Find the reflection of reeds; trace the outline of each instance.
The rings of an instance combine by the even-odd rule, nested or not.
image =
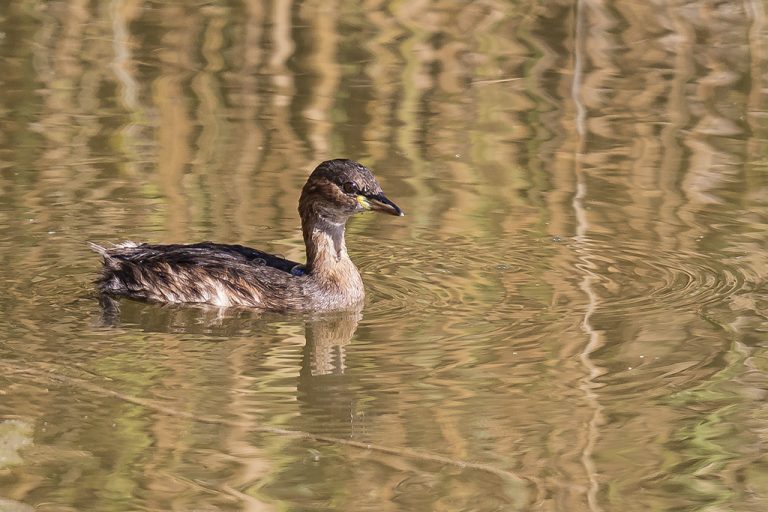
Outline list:
[[[199,9],[180,2],[147,3],[137,0],[110,2],[11,2],[5,9],[4,79],[10,90],[0,100],[6,116],[0,146],[3,174],[3,219],[19,242],[0,271],[9,282],[18,282],[17,274],[47,265],[52,252],[63,262],[84,258],[84,246],[40,244],[49,228],[63,229],[76,238],[149,238],[158,242],[209,239],[260,244],[295,259],[303,258],[295,206],[300,186],[316,161],[340,155],[363,159],[376,170],[393,198],[401,198],[411,221],[404,227],[359,218],[353,228],[369,238],[470,236],[499,239],[498,251],[514,252],[509,234],[528,230],[534,237],[586,235],[642,244],[649,251],[696,251],[698,236],[709,234],[711,217],[738,203],[763,206],[764,177],[748,170],[751,161],[764,158],[765,6],[756,0],[731,8],[705,0],[674,7],[648,2],[450,2],[305,2],[249,0],[237,6],[214,1]],[[566,246],[555,246],[535,267],[549,290],[549,305],[569,304],[578,314],[631,287],[633,275],[608,276],[599,254],[575,253]],[[575,410],[571,426],[551,425],[549,437],[527,441],[547,447],[528,455],[525,463],[536,480],[566,474],[574,487],[556,490],[557,509],[587,509],[581,485],[590,486],[579,450],[596,440],[582,438],[593,412]],[[433,443],[458,458],[468,458],[472,426],[438,410]],[[472,272],[453,293],[519,297],[528,292],[522,274],[509,273],[489,281]],[[602,336],[620,339],[626,352],[659,335],[654,329],[595,315],[589,325]],[[539,349],[543,357],[553,351],[561,361],[579,357],[586,343],[575,319],[551,319],[564,322],[568,340]],[[248,361],[231,353],[218,370],[234,374],[232,405],[249,392]],[[510,418],[490,419],[490,432],[508,432],[543,419],[527,409]],[[165,453],[189,449],[160,418],[152,428]],[[468,346],[447,356],[436,345],[433,356],[448,368],[479,356],[483,348]],[[455,318],[431,318],[422,331],[457,336],[466,327]],[[167,386],[189,381],[189,362],[175,366],[172,351],[158,364],[173,374]],[[37,305],[17,285],[8,312],[20,316]],[[553,387],[582,382],[586,369],[578,364],[562,369]],[[582,285],[586,268],[613,288],[595,286],[588,300]],[[388,435],[404,444],[412,434],[402,424],[390,424]],[[466,398],[474,392],[446,378],[445,391]],[[698,317],[691,315],[672,338],[690,336]],[[548,450],[559,453],[548,468],[535,467]],[[515,453],[515,442],[500,436],[499,452]],[[723,244],[740,247],[736,234],[718,232]],[[409,326],[392,325],[391,336],[407,338]],[[174,398],[192,408],[205,406],[184,395]],[[231,446],[244,446],[243,433],[232,431]],[[416,424],[421,412],[415,407],[402,413]],[[575,29],[578,8],[584,25],[578,42]],[[499,361],[513,367],[514,357],[499,353]],[[269,469],[252,467],[244,481]],[[577,219],[572,205],[577,194],[582,219]],[[598,438],[597,450],[618,440]],[[678,312],[668,312],[667,322],[681,321]],[[384,345],[380,358],[394,357]],[[317,367],[333,366],[319,357]]]

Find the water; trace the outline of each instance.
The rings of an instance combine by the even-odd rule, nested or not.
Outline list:
[[[768,208],[765,3],[504,2],[339,3],[243,2],[45,2],[32,0],[0,6],[0,282],[0,510],[323,510],[762,511],[768,507],[767,409]],[[389,197],[406,211],[406,218],[362,215],[348,225],[349,251],[363,273],[368,297],[363,311],[303,316],[123,303],[118,319],[105,319],[91,288],[100,264],[85,242],[131,241],[174,242],[210,240],[246,244],[302,261],[303,251],[296,207],[300,187],[317,161],[340,156],[358,159],[373,168]]]

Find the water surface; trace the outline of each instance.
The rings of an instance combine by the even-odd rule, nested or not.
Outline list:
[[[0,323],[0,510],[292,510],[540,510],[544,511],[765,510],[768,506],[767,409],[768,348],[768,190],[765,2],[539,2],[246,2],[29,1],[0,6]],[[300,188],[315,164],[330,157],[351,157],[371,167],[407,217],[359,216],[348,225],[348,249],[364,276],[368,296],[364,309],[317,316],[123,303],[118,317],[105,317],[91,290],[100,263],[85,243],[130,240],[172,243],[207,240],[247,244],[302,261],[303,250],[296,206]]]

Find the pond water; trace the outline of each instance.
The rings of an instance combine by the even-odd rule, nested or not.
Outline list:
[[[0,5],[0,466],[0,510],[358,511],[495,510],[587,511],[714,510],[764,511],[768,506],[768,48],[765,1],[723,2],[452,1],[388,2],[257,0],[164,1],[114,0],[109,2],[28,0]],[[359,215],[348,224],[348,251],[363,273],[368,298],[362,310],[310,316],[163,306],[124,301],[118,317],[106,322],[92,289],[101,262],[86,242],[150,241],[158,244],[209,240],[250,245],[302,261],[304,252],[296,206],[300,188],[317,162],[334,157],[350,157],[371,167],[406,217]]]

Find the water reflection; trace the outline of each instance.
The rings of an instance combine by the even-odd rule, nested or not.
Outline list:
[[[224,341],[236,337],[260,337],[275,330],[275,325],[290,321],[294,326],[303,324],[305,342],[301,350],[301,359],[296,388],[301,413],[305,420],[322,426],[322,432],[345,435],[357,430],[355,423],[361,421],[355,407],[359,397],[359,383],[345,375],[347,346],[351,343],[362,316],[362,309],[316,314],[299,314],[289,315],[234,308],[190,307],[145,304],[102,296],[99,302],[101,312],[96,325],[112,329],[124,328],[149,333],[182,333],[186,336],[203,336],[207,339]],[[298,334],[293,330],[286,339],[280,341],[278,333],[274,333],[273,343],[291,343]]]
[[[354,309],[325,313],[290,314],[266,312],[245,308],[222,308],[205,305],[161,305],[114,298],[100,293],[97,298],[99,309],[94,325],[101,328],[125,328],[139,330],[145,333],[180,333],[224,339],[267,331],[270,325],[288,319],[304,323],[307,333],[301,375],[318,376],[330,374],[343,374],[345,369],[345,347],[351,342],[362,316],[362,306]]]
[[[765,2],[613,2],[290,2],[42,2],[31,0],[0,5],[0,281],[0,421],[31,425],[30,443],[17,450],[22,463],[0,470],[0,494],[40,510],[207,509],[474,510],[765,510],[765,425],[768,195]],[[369,301],[358,316],[317,319],[123,304],[116,326],[97,326],[98,304],[88,296],[98,264],[84,242],[123,239],[174,242],[209,240],[254,245],[299,261],[304,252],[295,208],[300,188],[315,163],[341,155],[367,163],[410,215],[398,225],[363,216],[350,223],[350,253],[363,272]]]

